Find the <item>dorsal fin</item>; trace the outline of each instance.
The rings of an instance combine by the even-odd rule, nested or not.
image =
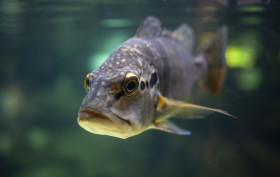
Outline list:
[[[177,29],[172,32],[171,37],[180,41],[186,46],[187,50],[191,53],[193,50],[194,41],[195,39],[193,31],[187,24],[184,24],[180,25]]]
[[[149,16],[144,20],[138,29],[136,33],[136,37],[142,37],[161,36],[170,37],[174,39],[176,39],[182,42],[186,47],[189,52],[192,52],[194,43],[194,34],[192,30],[187,24],[183,24],[179,26],[176,30],[172,31],[171,31],[167,29],[161,29],[161,24],[160,20],[155,17],[151,16]]]
[[[138,29],[136,33],[137,38],[138,37],[141,37],[146,36],[144,37],[151,36],[159,36],[161,33],[161,24],[160,20],[159,20],[156,18],[152,16],[150,16],[146,18],[142,23]]]

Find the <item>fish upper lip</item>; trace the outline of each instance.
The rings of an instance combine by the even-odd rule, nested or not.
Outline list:
[[[92,117],[106,118],[109,119],[109,117],[103,114],[99,113],[99,112],[92,109],[84,108],[85,109],[81,109],[79,112],[79,114],[83,113],[87,113],[91,115],[92,115]]]
[[[93,117],[109,119],[109,120],[123,122],[121,123],[126,123],[130,126],[132,126],[130,121],[122,118],[108,109],[105,108],[100,111],[90,108],[81,108],[79,112],[79,114],[83,113],[87,113],[93,116],[89,118],[86,119],[89,119]],[[79,118],[81,118],[80,115]]]

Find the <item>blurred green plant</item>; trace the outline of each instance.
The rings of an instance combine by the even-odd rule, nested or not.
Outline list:
[[[254,67],[249,69],[241,70],[239,74],[239,77],[236,78],[239,88],[245,91],[255,91],[260,86],[262,79],[262,73],[260,69],[258,67]]]

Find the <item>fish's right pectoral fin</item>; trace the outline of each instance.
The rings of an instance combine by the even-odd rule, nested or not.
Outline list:
[[[156,120],[157,121],[162,121],[170,117],[174,116],[182,118],[190,119],[199,118],[203,118],[210,114],[215,112],[223,114],[227,116],[235,118],[234,116],[230,114],[225,111],[218,109],[211,108],[193,104],[183,102],[165,97],[160,95],[158,98],[157,114],[158,116]]]
[[[165,120],[166,121],[158,122],[154,122],[150,128],[159,130],[175,134],[182,135],[190,135],[191,133],[192,132],[183,129],[172,123],[171,121]]]

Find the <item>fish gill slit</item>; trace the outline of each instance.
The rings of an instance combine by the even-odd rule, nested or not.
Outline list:
[[[142,92],[145,88],[145,82],[143,81],[142,80],[140,85]]]
[[[147,80],[146,83],[146,87],[149,88],[149,84]]]
[[[155,72],[151,75],[150,82],[150,86],[152,89],[157,82],[157,73]]]

